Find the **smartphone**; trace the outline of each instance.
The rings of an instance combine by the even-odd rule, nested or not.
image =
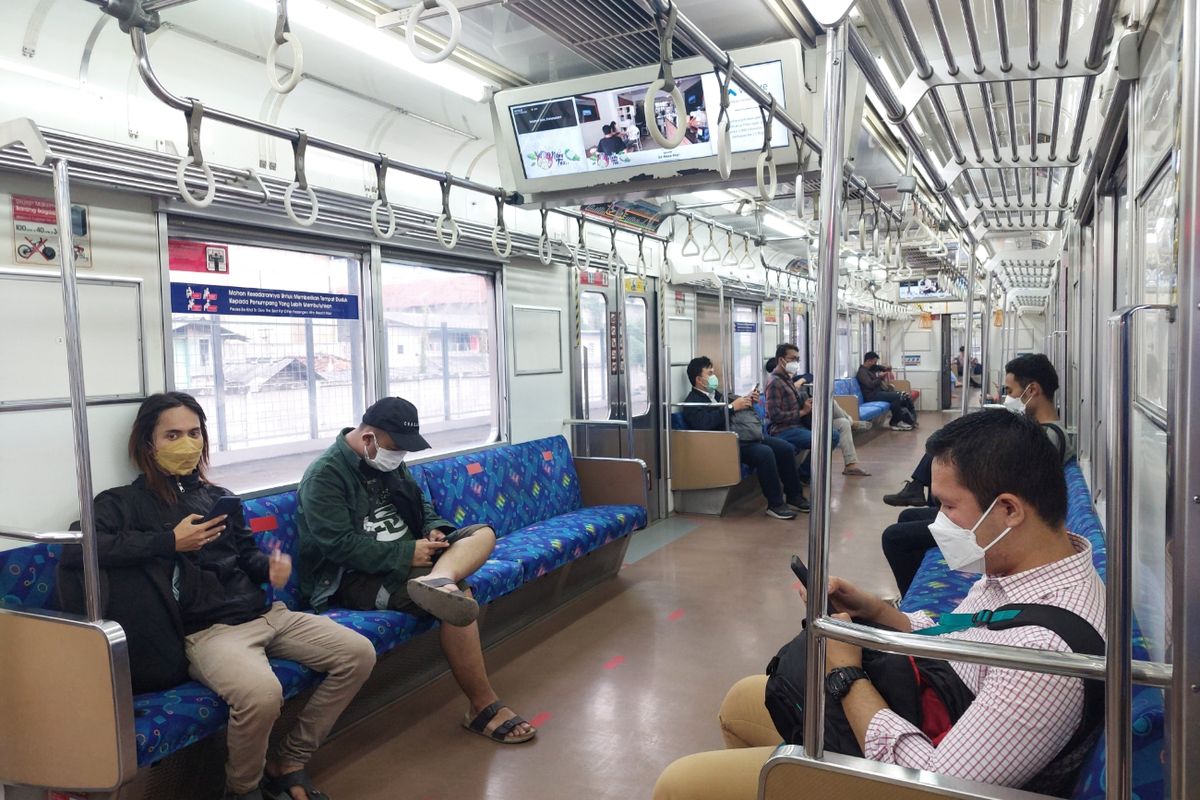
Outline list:
[[[239,497],[231,495],[226,495],[217,499],[209,511],[198,524],[206,523],[222,515],[228,516],[233,514],[239,509],[241,502]]]
[[[791,569],[796,576],[807,590],[808,578],[808,569],[798,555],[793,555],[790,564]]]
[[[756,382],[750,393],[752,394],[760,391],[760,383]]]

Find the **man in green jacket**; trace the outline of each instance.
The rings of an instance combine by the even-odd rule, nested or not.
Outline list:
[[[347,428],[307,470],[298,489],[301,590],[318,613],[332,606],[364,610],[391,610],[429,614],[441,620],[440,641],[455,678],[473,706],[462,723],[469,729],[505,744],[531,740],[537,731],[497,699],[486,674],[477,624],[478,606],[464,580],[485,563],[495,545],[495,532],[484,524],[458,528],[439,516],[403,463],[406,453],[430,448],[419,432],[418,414],[414,404],[397,397],[387,397],[368,407],[358,428]]]

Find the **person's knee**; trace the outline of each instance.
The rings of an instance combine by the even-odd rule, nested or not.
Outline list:
[[[370,641],[365,637],[352,631],[347,631],[353,635],[345,637],[344,643],[339,647],[340,653],[339,666],[342,671],[366,679],[373,669],[377,658],[374,647]]]
[[[700,753],[683,757],[671,763],[660,775],[653,789],[652,800],[692,800],[696,797],[698,762],[708,754]]]
[[[231,708],[231,713],[237,718],[243,720],[274,720],[280,715],[284,698],[282,685],[270,672],[263,675],[248,675],[240,679],[237,684],[224,692],[224,698]]]

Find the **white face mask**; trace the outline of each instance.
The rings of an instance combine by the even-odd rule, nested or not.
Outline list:
[[[385,449],[379,446],[376,439],[371,443],[364,442],[366,453],[363,458],[370,467],[382,472],[389,472],[398,468],[403,463],[408,451]],[[369,456],[370,445],[375,444],[376,454],[374,458]]]
[[[955,524],[944,512],[939,511],[936,519],[930,524],[929,529],[950,569],[980,574],[985,570],[985,553],[1006,536],[1013,528],[1007,528],[986,547],[979,546],[974,532],[988,515],[996,504],[995,499],[970,531]]]
[[[1028,390],[1028,386],[1019,397],[1013,397],[1007,394],[1003,399],[1003,405],[1009,410],[1017,414],[1025,414],[1026,403],[1022,400]]]
[[[800,370],[800,366],[798,362],[790,362],[786,364],[785,369],[788,375],[793,376],[799,374]]]

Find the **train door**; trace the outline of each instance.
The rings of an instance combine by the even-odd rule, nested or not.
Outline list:
[[[645,462],[651,474],[649,505],[651,520],[661,516],[659,501],[661,495],[660,427],[657,415],[659,332],[655,279],[625,276],[621,285],[618,277],[607,273],[583,272],[579,283],[579,345],[574,378],[576,413],[593,424],[576,426],[575,439],[576,452],[597,457],[628,457],[632,448],[632,456]]]

